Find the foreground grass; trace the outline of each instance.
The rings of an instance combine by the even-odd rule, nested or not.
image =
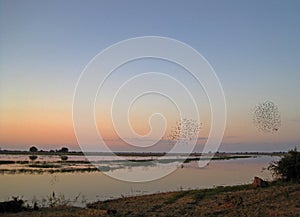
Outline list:
[[[21,216],[27,217],[32,216],[58,217],[63,216],[145,216],[239,216],[276,216],[293,217],[300,216],[300,184],[291,184],[273,183],[270,187],[254,189],[249,185],[226,187],[219,187],[212,189],[195,190],[148,195],[124,198],[112,200],[96,202],[87,206],[87,208],[66,207],[46,208],[36,211],[30,211],[13,214],[2,214],[6,217]],[[115,210],[117,214],[107,214],[107,210]]]

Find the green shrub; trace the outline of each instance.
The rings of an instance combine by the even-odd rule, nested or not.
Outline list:
[[[288,181],[300,181],[300,152],[298,152],[296,148],[292,150],[291,150],[283,157],[278,161],[274,162],[272,162],[268,168],[268,169],[272,171],[274,175],[283,180]]]

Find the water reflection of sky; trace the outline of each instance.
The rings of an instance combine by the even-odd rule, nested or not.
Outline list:
[[[22,196],[29,201],[33,198],[42,199],[54,192],[64,194],[66,198],[74,198],[79,194],[84,195],[88,201],[102,200],[112,198],[122,197],[120,195],[133,195],[172,191],[182,189],[190,189],[205,188],[223,185],[232,185],[250,183],[255,175],[268,180],[273,178],[268,170],[263,170],[272,161],[278,159],[278,157],[262,156],[262,157],[242,159],[211,161],[207,167],[203,168],[197,168],[197,162],[191,162],[187,164],[182,168],[180,167],[174,172],[167,176],[158,180],[142,183],[134,183],[119,181],[108,176],[100,172],[80,173],[59,173],[51,174],[47,173],[39,174],[5,174],[0,175],[0,200],[4,200],[17,195]],[[130,176],[133,172],[139,171],[141,175],[144,173],[158,173],[163,172],[169,167],[176,166],[176,164],[163,165],[157,164],[154,166],[141,166],[133,167],[127,166],[108,171],[112,173],[123,173]],[[75,205],[82,205],[80,201],[76,201]]]
[[[186,156],[182,156],[178,155],[180,156],[165,156],[161,157],[153,156],[122,156],[121,158],[125,160],[145,160],[166,159],[184,159],[185,157]],[[29,155],[17,155],[5,154],[1,154],[0,156],[0,160],[7,160],[22,161],[29,160]],[[120,160],[120,157],[116,156],[89,156],[89,159],[93,161],[115,161]],[[58,155],[36,155],[38,156],[37,160],[42,161],[49,161],[49,162],[61,160],[61,157]],[[88,159],[84,156],[68,155],[68,160],[73,161],[84,161]]]
[[[125,156],[121,158],[117,156],[90,156],[91,163],[83,156],[68,156],[68,161],[62,163],[60,156],[55,156],[39,155],[35,161],[30,161],[28,155],[0,155],[0,161],[14,161],[14,164],[0,164],[0,169],[1,173],[39,172],[39,173],[48,172],[58,172],[62,171],[77,172],[81,169],[81,171],[94,171],[97,167],[100,171],[107,172],[113,172],[122,174],[126,177],[128,173],[127,170],[146,176],[148,172],[153,174],[157,173],[158,175],[162,170],[165,174],[168,170],[170,172],[178,167],[193,168],[198,168],[198,161],[196,160],[190,161],[181,165],[185,157],[183,156],[166,156],[162,157],[142,156]],[[253,157],[256,163],[263,163],[268,160],[270,156],[255,156],[248,158],[239,158],[227,160],[216,160],[223,163],[225,162],[229,164],[242,164],[253,163]],[[188,159],[196,159],[198,158],[191,157]],[[150,170],[143,175],[145,170]],[[276,159],[276,157],[272,157],[272,159]]]

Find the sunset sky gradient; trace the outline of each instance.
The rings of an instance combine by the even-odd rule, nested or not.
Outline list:
[[[65,145],[74,150],[79,150],[72,124],[72,101],[75,88],[81,72],[89,61],[102,50],[119,41],[134,37],[152,35],[174,38],[190,45],[203,55],[213,67],[219,78],[224,90],[227,106],[227,125],[221,150],[232,151],[270,151],[287,150],[296,146],[300,148],[300,84],[300,27],[300,2],[296,0],[280,1],[274,0],[258,1],[216,1],[90,1],[69,0],[65,1],[9,0],[0,0],[0,149],[28,149],[32,144],[44,149],[55,149]],[[282,125],[278,132],[274,133],[259,132],[252,122],[252,110],[255,105],[266,100],[274,102],[280,110]],[[168,103],[163,100],[149,97],[147,103],[135,104],[135,115],[132,119],[133,128],[139,133],[144,134],[150,130],[146,120],[152,105],[165,109],[167,113],[172,111],[171,104],[165,107]],[[201,109],[203,127],[200,132],[199,148],[208,135],[210,127],[210,113],[208,101],[201,87],[196,87],[188,78],[182,77],[182,81],[199,91],[197,104]],[[105,126],[99,126],[108,142],[117,149],[125,151],[123,144],[117,137],[107,114],[101,110],[102,106],[98,104],[96,114],[97,120],[107,120]],[[169,69],[168,74],[180,77],[180,72],[166,67],[161,63],[160,68]],[[110,81],[110,87],[117,86],[121,78],[117,76]],[[174,124],[176,120],[175,115],[170,117],[170,125]],[[151,62],[134,66],[136,67],[147,66]],[[122,69],[128,73],[131,67]]]

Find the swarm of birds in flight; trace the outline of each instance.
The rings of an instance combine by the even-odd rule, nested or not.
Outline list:
[[[253,117],[253,122],[258,129],[259,131],[266,132],[277,132],[279,129],[281,125],[281,118],[280,113],[278,108],[273,102],[269,101],[265,101],[265,102],[257,104],[254,108]]]
[[[172,129],[168,138],[171,143],[174,144],[178,142],[188,143],[192,141],[193,140],[198,138],[198,134],[201,127],[201,124],[197,123],[199,122],[193,119],[188,119],[184,118],[176,122],[175,126]]]

